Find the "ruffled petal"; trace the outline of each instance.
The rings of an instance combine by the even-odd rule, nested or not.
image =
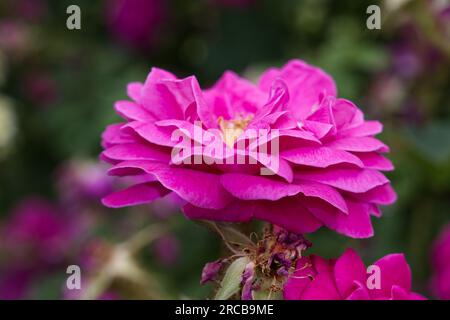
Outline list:
[[[230,194],[225,190],[220,182],[220,177],[219,175],[196,170],[170,166],[150,161],[144,161],[124,161],[115,166],[115,170],[110,174],[119,174],[125,170],[141,170],[142,172],[154,175],[161,184],[168,189],[173,191],[183,199],[196,206],[208,209],[221,209],[225,207],[231,202],[232,198]]]
[[[355,286],[358,288],[352,292],[346,299],[347,300],[371,300],[370,296],[366,287],[360,283],[355,283]]]
[[[193,219],[203,219],[215,221],[234,222],[241,222],[250,220],[252,218],[254,210],[254,203],[249,201],[234,201],[226,207],[221,209],[216,210],[212,209],[208,209],[197,207],[191,204],[186,204],[183,208],[183,212],[188,218]]]
[[[390,181],[380,172],[374,170],[364,169],[365,170],[354,169],[328,168],[330,169],[314,170],[295,172],[295,177],[301,179],[314,181],[329,185],[342,190],[357,193],[366,192],[378,186],[384,185]]]
[[[135,141],[128,135],[124,134],[121,130],[121,128],[125,125],[122,123],[116,123],[118,124],[113,124],[106,127],[105,131],[102,134],[102,145],[105,149],[113,145],[124,143],[130,143]]]
[[[134,101],[140,103],[141,91],[144,86],[143,83],[139,82],[132,82],[127,85],[127,95]]]
[[[243,200],[260,200],[262,199],[275,201],[284,197],[296,195],[301,191],[301,187],[296,185],[278,181],[263,177],[236,173],[228,173],[221,176],[220,180],[225,189],[233,195],[233,196]]]
[[[345,163],[354,165],[361,168],[364,166],[361,160],[356,156],[348,152],[327,147],[302,147],[304,148],[299,148],[287,150],[281,152],[281,156],[285,159],[295,164],[304,165],[321,168],[325,168],[332,165]]]
[[[397,286],[403,289],[409,293],[411,289],[411,271],[409,266],[403,254],[389,254],[375,262],[374,264],[380,268],[381,282],[381,289],[374,289],[370,290],[371,296],[375,298],[382,297],[391,297],[392,287]]]
[[[292,232],[299,233],[308,233],[313,232],[320,228],[323,224],[302,205],[302,201],[297,197],[288,197],[275,202],[267,201],[261,201],[255,202],[254,211],[254,218],[272,223]]]
[[[352,196],[358,199],[358,200],[370,203],[378,204],[383,205],[387,205],[391,204],[395,202],[397,198],[397,196],[394,190],[390,184],[386,184],[381,186],[376,187],[364,193],[359,194],[355,194]]]
[[[285,284],[283,290],[283,296],[285,300],[300,300],[305,289],[309,284],[312,280],[316,273],[312,266],[311,262],[309,257],[301,257],[296,263],[296,269],[288,279]]]
[[[389,148],[385,144],[378,140],[374,138],[370,137],[347,137],[343,138],[339,138],[327,143],[326,146],[340,150],[348,151],[353,152],[371,152],[375,151],[380,152],[389,152]]]
[[[135,143],[125,143],[123,144],[115,145],[107,149],[102,153],[104,157],[114,160],[154,160],[163,162],[167,163],[170,159],[170,154],[157,146],[153,146]]]
[[[311,111],[314,105],[318,104],[322,96],[330,95],[335,96],[337,91],[335,84],[330,76],[320,69],[309,65],[302,61],[298,60],[291,60],[281,70],[271,69],[263,74],[260,79],[259,85],[262,90],[269,92],[271,86],[276,78],[281,78],[286,83],[289,90],[290,96],[289,108],[296,119],[304,119]]]
[[[331,273],[320,272],[315,276],[313,282],[312,280],[306,289],[303,292],[301,299],[304,300],[343,300],[337,289],[334,283]]]
[[[118,208],[128,206],[132,206],[151,202],[168,194],[171,191],[161,186],[160,182],[152,182],[150,183],[146,183],[134,185],[128,188],[111,194],[102,199],[102,203],[106,206],[112,208]]]
[[[363,163],[365,168],[367,169],[371,169],[383,171],[390,171],[394,169],[394,167],[391,161],[380,154],[375,152],[369,152],[365,153],[355,153],[355,154]]]
[[[347,236],[354,238],[367,238],[373,236],[373,229],[369,212],[369,206],[365,204],[346,200],[349,213],[345,215],[323,202],[318,201],[314,199],[310,199],[304,203],[304,204],[313,215],[318,219],[323,222],[323,224],[329,228]]]
[[[155,119],[150,113],[136,103],[134,102],[121,100],[116,102],[114,106],[117,113],[124,118],[131,121],[135,120],[143,122],[154,121]]]
[[[343,130],[339,132],[339,136],[348,136],[357,137],[372,136],[381,133],[383,128],[382,124],[378,121],[366,121],[361,124],[361,125],[349,129]]]
[[[343,297],[347,297],[354,293],[354,291],[359,289],[354,281],[361,283],[366,283],[366,268],[363,262],[359,256],[351,249],[347,249],[344,253],[336,262],[334,268],[334,275],[337,287],[340,293]]]

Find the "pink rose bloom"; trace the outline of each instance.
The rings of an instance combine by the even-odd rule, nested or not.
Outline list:
[[[447,225],[444,230],[435,243],[432,250],[432,265],[434,270],[434,274],[431,283],[434,294],[439,298],[445,300],[450,300],[450,225]]]
[[[67,220],[55,206],[45,200],[38,198],[28,198],[19,204],[17,208],[13,210],[10,217],[3,226],[1,235],[2,239],[1,245],[10,255],[26,261],[38,264],[59,262],[65,257],[72,243],[74,235],[74,228],[73,221]]]
[[[323,226],[353,238],[364,238],[374,235],[370,215],[381,216],[378,205],[387,205],[395,202],[396,196],[387,178],[379,171],[393,170],[393,165],[382,154],[389,150],[387,146],[373,137],[383,129],[379,122],[364,120],[363,113],[350,101],[337,98],[335,85],[331,77],[319,69],[295,59],[280,69],[272,68],[263,73],[257,85],[227,71],[211,89],[202,90],[194,75],[181,80],[165,70],[153,68],[145,83],[129,83],[128,94],[133,101],[117,101],[114,108],[124,118],[124,122],[109,126],[104,133],[102,159],[112,164],[109,174],[124,177],[141,177],[141,183],[103,198],[103,203],[110,207],[121,207],[147,203],[168,194],[174,194],[183,200],[183,212],[188,218],[238,222],[256,219],[267,221],[293,232],[302,233],[312,232]],[[194,147],[183,151],[181,158],[189,160],[203,154],[203,161],[199,164],[178,163],[170,156],[175,146],[179,146],[179,139],[173,139],[173,134],[179,132],[195,139]],[[254,141],[243,150],[237,147],[251,138],[250,130],[270,133],[265,138]],[[245,164],[228,164],[230,150],[245,157]],[[222,155],[209,152],[211,142],[228,152]],[[264,151],[263,145],[274,147],[273,141],[278,142],[279,153]],[[275,175],[261,175],[262,168]]]
[[[360,257],[353,250],[349,249],[337,260],[326,260],[318,256],[304,257],[297,262],[296,270],[284,286],[284,298],[288,300],[424,300],[424,297],[411,291],[411,270],[403,254],[391,254],[384,257],[373,264],[379,268],[380,281],[379,288],[373,287],[369,288],[368,279],[374,272],[367,272],[366,268]]]
[[[165,3],[161,0],[108,0],[105,2],[107,15],[107,22],[110,32],[115,36],[118,41],[137,49],[149,49],[154,41],[166,17]]]

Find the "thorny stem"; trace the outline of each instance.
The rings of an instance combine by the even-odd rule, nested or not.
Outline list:
[[[106,265],[101,268],[98,274],[90,284],[80,298],[86,300],[91,299],[95,299],[99,296],[110,286],[118,272],[123,271],[122,268],[126,267],[130,274],[132,274],[131,280],[144,284],[150,275],[143,271],[139,267],[134,261],[133,257],[142,249],[167,232],[166,228],[160,225],[149,225],[139,231],[130,238],[124,242],[115,246],[112,253],[112,261],[108,261]]]
[[[122,246],[130,252],[130,254],[134,254],[140,251],[144,247],[148,245],[158,238],[167,233],[167,228],[160,225],[149,225],[139,231],[126,241],[118,246]]]

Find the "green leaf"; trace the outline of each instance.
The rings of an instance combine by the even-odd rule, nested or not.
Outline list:
[[[238,292],[240,288],[242,275],[244,271],[245,267],[251,260],[247,257],[242,257],[237,259],[229,266],[221,283],[221,286],[217,292],[214,300],[226,300]]]
[[[268,300],[269,292],[269,290],[255,290],[252,292],[253,300]]]

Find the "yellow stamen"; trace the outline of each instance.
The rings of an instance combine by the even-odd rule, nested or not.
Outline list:
[[[252,115],[247,115],[246,117],[240,116],[236,119],[226,120],[221,117],[218,118],[218,123],[222,133],[224,141],[229,147],[233,147],[236,140],[242,134],[249,123],[252,119]]]

